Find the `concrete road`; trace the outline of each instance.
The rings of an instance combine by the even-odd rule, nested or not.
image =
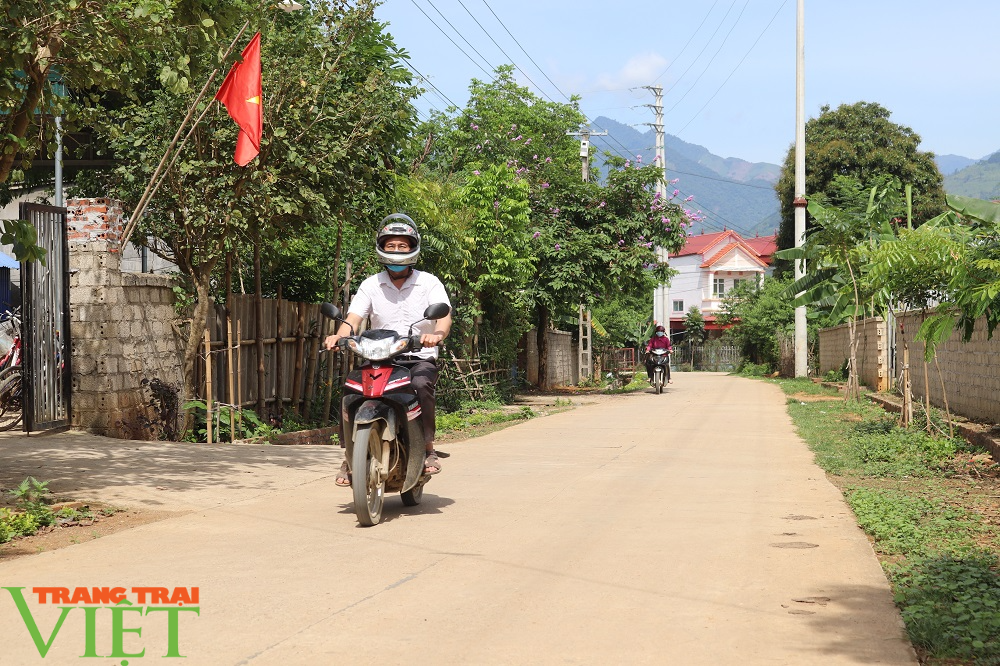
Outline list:
[[[679,373],[666,393],[618,396],[447,447],[452,454],[415,509],[388,499],[383,525],[357,528],[348,492],[333,485],[341,450],[328,448],[224,447],[118,443],[65,435],[44,439],[0,441],[0,466],[18,465],[79,494],[189,513],[69,548],[0,563],[0,585],[26,587],[27,605],[45,641],[62,611],[29,595],[34,586],[199,587],[198,614],[177,612],[175,638],[186,664],[875,664],[916,664],[877,560],[838,492],[828,481],[792,428],[779,388],[725,375]],[[163,663],[170,644],[167,613],[70,610],[42,660],[8,591],[0,590],[0,664],[81,664],[88,652],[115,664]],[[118,651],[113,645],[115,614],[119,614]]]

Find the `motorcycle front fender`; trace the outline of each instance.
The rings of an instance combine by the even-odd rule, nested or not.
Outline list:
[[[407,419],[405,415],[416,403],[415,397],[407,394],[388,394],[381,400],[369,399],[365,400],[358,396],[351,396],[352,400],[345,399],[345,405],[349,403],[357,404],[357,400],[363,400],[355,409],[344,409],[345,422],[349,424],[351,436],[346,443],[348,460],[353,456],[353,443],[358,426],[381,421],[385,424],[383,431],[383,440],[389,441],[403,434],[407,452],[407,465],[403,492],[410,490],[419,482],[423,475],[425,446],[422,427],[418,419]]]

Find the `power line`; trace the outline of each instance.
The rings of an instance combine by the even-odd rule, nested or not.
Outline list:
[[[568,100],[571,98],[563,92],[527,52],[517,39],[514,36],[495,12],[486,0],[482,0],[483,3],[515,43],[536,68],[563,97]]]
[[[707,107],[736,72],[765,34],[789,0],[784,0],[763,30],[732,71],[708,100],[694,115],[678,132],[679,134],[698,117],[701,113]]]
[[[715,0],[715,1],[698,26],[691,34],[688,40],[677,56],[674,57],[671,62],[665,70],[653,80],[653,83],[658,82],[677,61],[683,54],[701,28],[717,5],[720,0]]]
[[[687,74],[691,70],[701,57],[725,22],[738,0],[733,0],[733,1],[726,13],[705,45],[689,66],[685,70],[677,79],[675,83],[675,87]]]
[[[485,28],[468,8],[462,0],[458,0],[459,3],[479,27],[501,52],[508,61],[517,68],[534,87],[551,102],[556,103],[540,86],[532,80],[525,70],[517,65],[512,57],[508,54]]]
[[[666,111],[668,113],[678,106],[696,86],[703,77],[719,54],[740,21],[748,5],[750,0],[746,1],[740,13],[715,52],[705,67],[685,93]]]
[[[489,67],[495,71],[495,68],[490,61],[481,54],[475,47],[451,22],[434,4],[431,0],[425,0],[444,20],[452,29]]]
[[[716,181],[750,188],[768,190],[774,191],[772,186],[759,186],[737,181],[698,174],[668,168],[668,170],[674,173],[682,174],[704,179]]]
[[[458,108],[458,106],[430,81],[430,79],[417,70],[408,60],[403,64],[429,85],[442,99],[447,101],[452,107]],[[398,51],[396,55],[399,55]]]
[[[472,62],[492,81],[493,80],[492,75],[488,72],[465,51],[462,47],[458,45],[444,29],[437,23],[417,4],[415,0],[410,0],[414,5],[442,34]]]
[[[564,92],[557,85],[537,63],[525,49],[492,8],[486,0],[482,0],[484,4],[505,31],[535,67],[548,81],[568,102],[572,99]],[[615,149],[615,152],[619,152],[620,156],[626,159],[631,159],[625,154],[630,152],[618,139],[609,133],[608,136],[618,144],[626,153],[622,153]],[[584,114],[583,114],[586,121],[601,131],[607,131],[594,123]]]

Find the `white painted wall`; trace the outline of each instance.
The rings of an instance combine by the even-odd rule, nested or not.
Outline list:
[[[671,266],[679,271],[670,284],[668,310],[672,318],[677,319],[683,318],[692,306],[698,307],[703,314],[715,314],[720,310],[722,299],[713,295],[713,281],[717,278],[723,279],[726,294],[732,290],[736,280],[756,280],[765,274],[765,269],[749,257],[741,247],[731,251],[725,259],[708,268],[700,267],[707,260],[701,255],[688,255],[671,259]],[[673,306],[675,301],[683,301],[681,311],[674,311]]]

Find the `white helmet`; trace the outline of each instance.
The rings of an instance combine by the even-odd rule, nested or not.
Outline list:
[[[381,222],[381,227],[376,240],[376,250],[379,260],[383,265],[412,266],[416,263],[420,253],[420,236],[415,224],[410,217],[401,213],[396,213],[386,216]],[[410,239],[411,249],[408,253],[385,252],[383,248],[387,239],[394,236],[401,236]]]

